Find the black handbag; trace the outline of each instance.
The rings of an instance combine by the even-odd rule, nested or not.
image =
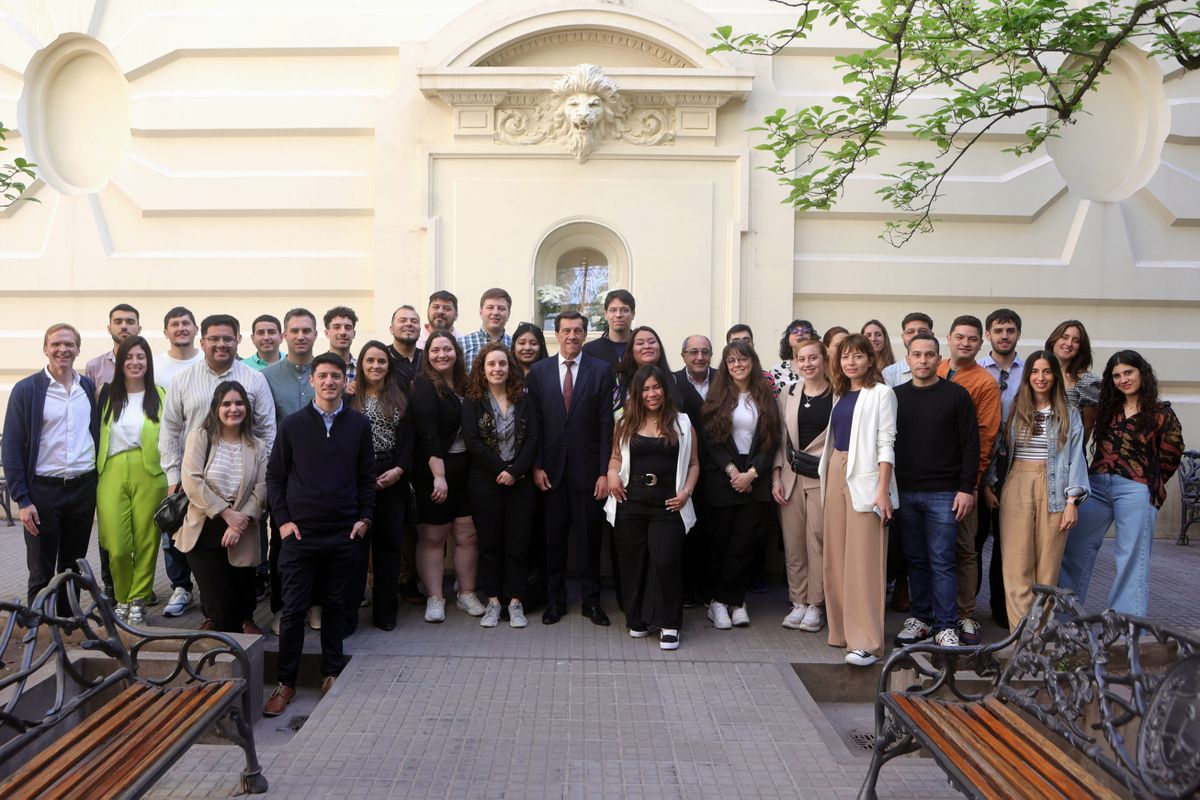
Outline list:
[[[820,461],[818,457],[803,451],[795,449],[791,440],[789,431],[787,434],[786,449],[785,453],[789,464],[795,474],[814,479],[820,478],[818,470]]]
[[[189,505],[188,497],[182,489],[164,498],[154,513],[154,520],[160,531],[166,534],[172,534],[178,531],[185,519]]]

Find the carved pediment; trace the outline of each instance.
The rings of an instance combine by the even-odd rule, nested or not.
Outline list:
[[[591,54],[605,54],[604,62],[616,66],[637,67],[696,68],[696,64],[681,54],[661,44],[625,31],[600,29],[577,29],[541,32],[508,45],[478,61],[474,66],[487,67],[539,66],[565,66],[579,61],[581,55],[587,57]]]

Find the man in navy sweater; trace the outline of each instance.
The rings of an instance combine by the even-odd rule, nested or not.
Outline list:
[[[956,552],[958,522],[973,510],[980,457],[979,433],[974,403],[966,389],[936,375],[940,358],[938,341],[931,333],[919,333],[907,343],[907,360],[913,379],[895,388],[897,403],[897,425],[895,474],[900,494],[899,513],[911,595],[911,615],[894,641],[901,647],[935,636],[938,645],[958,646]]]
[[[365,416],[343,405],[346,364],[337,354],[325,353],[312,360],[310,380],[315,394],[313,402],[281,420],[268,464],[266,480],[271,513],[282,540],[279,562],[283,597],[277,674],[279,685],[266,703],[264,716],[281,715],[294,696],[304,636],[304,618],[317,586],[325,612],[321,629],[323,693],[328,691],[345,664],[342,645],[360,601],[367,556],[366,536],[374,512],[376,476],[370,423]]]

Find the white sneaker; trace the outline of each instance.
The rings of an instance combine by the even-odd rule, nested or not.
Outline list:
[[[456,607],[473,617],[481,617],[485,612],[485,607],[479,600],[475,593],[458,594],[456,600]]]
[[[644,628],[642,629],[638,629],[630,628],[628,632],[630,637],[636,639],[645,638],[649,636],[649,630]]]
[[[707,612],[707,616],[717,630],[728,630],[732,628],[732,623],[727,606],[717,601],[712,601],[709,606]]]
[[[815,605],[809,606],[799,627],[801,631],[810,632],[818,632],[825,626],[825,615],[822,607]]]
[[[307,613],[307,623],[312,630],[316,631],[320,631],[322,626],[322,608],[319,606],[311,606]]]
[[[176,617],[182,615],[187,608],[191,605],[193,600],[191,592],[182,587],[175,587],[163,611],[164,617]]]
[[[785,617],[782,622],[782,627],[794,630],[800,630],[802,622],[809,608],[808,604],[800,603],[794,603],[791,610]]]
[[[276,636],[279,636],[281,623],[281,612],[275,612],[269,627],[271,632]]]
[[[130,605],[125,603],[119,603],[115,605],[114,614],[118,620],[127,622],[128,620],[130,609]]]
[[[896,646],[902,647],[926,641],[933,635],[932,627],[916,617],[909,617],[904,623],[901,630],[894,639]]]
[[[523,608],[523,604],[516,600],[511,600],[508,607],[510,627],[515,628],[525,628],[528,623]]]
[[[750,625],[750,619],[745,604],[732,608],[731,615],[732,625],[736,627],[745,627]]]
[[[480,621],[480,626],[486,628],[493,628],[498,626],[501,609],[499,603],[493,603],[489,602],[482,615]],[[461,609],[462,605],[460,600],[459,606]]]
[[[858,666],[869,666],[879,661],[878,657],[863,650],[859,649],[855,649],[848,652],[844,659],[847,664]]]
[[[936,645],[944,647],[959,647],[961,644],[957,631],[953,628],[947,628],[935,634],[934,641]]]
[[[445,619],[445,599],[430,596],[427,599],[424,617],[425,621],[431,623],[442,623]]]
[[[680,640],[678,629],[661,629],[660,634],[660,649],[665,650],[675,650],[679,648]]]

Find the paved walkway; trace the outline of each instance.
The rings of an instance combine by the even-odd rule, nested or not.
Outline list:
[[[319,703],[295,736],[272,735],[259,748],[273,797],[290,798],[765,798],[851,798],[857,792],[868,761],[852,751],[825,719],[790,666],[792,662],[838,664],[843,652],[825,646],[823,635],[787,631],[778,625],[787,605],[783,588],[775,585],[767,595],[750,595],[751,628],[724,632],[712,630],[700,609],[686,611],[680,651],[660,652],[654,639],[628,639],[610,596],[606,602],[615,626],[604,629],[591,625],[577,611],[552,628],[535,619],[527,630],[479,629],[477,621],[453,610],[443,625],[424,624],[416,607],[403,606],[397,630],[385,634],[366,625],[346,645],[354,658],[332,692]],[[1155,543],[1151,616],[1200,629],[1196,576],[1200,570],[1200,545],[1182,549],[1162,540]],[[235,792],[242,755],[233,747],[197,746],[158,783],[152,798],[224,798]],[[890,764],[881,777],[880,797],[917,798],[958,797],[930,761],[911,757]],[[21,536],[0,526],[0,592],[23,595],[25,575]],[[1105,546],[1093,585],[1106,590],[1112,574],[1111,544]],[[193,628],[200,622],[194,610],[181,620]],[[160,571],[157,592],[164,597],[169,589]],[[286,716],[259,726],[287,727]],[[889,631],[899,628],[900,615],[890,614]],[[309,634],[306,649],[317,649],[316,634]],[[150,624],[163,622],[156,608]]]

